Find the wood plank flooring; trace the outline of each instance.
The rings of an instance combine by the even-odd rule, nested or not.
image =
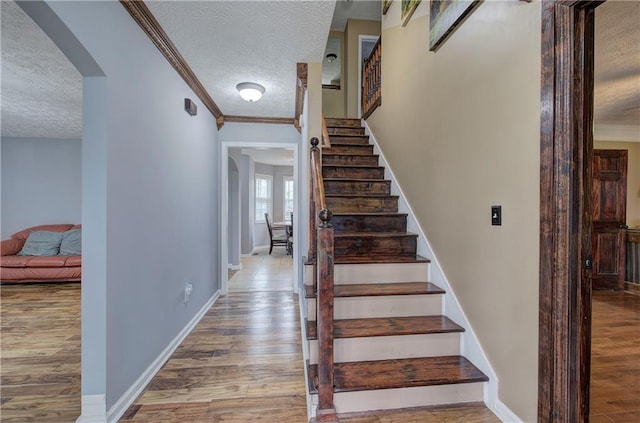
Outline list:
[[[590,410],[590,423],[635,423],[640,422],[640,295],[626,291],[593,291],[592,341],[591,400]]]
[[[266,422],[291,423],[306,422],[306,414],[296,298],[288,290],[255,292],[255,289],[275,289],[277,280],[270,286],[266,274],[279,275],[285,262],[280,262],[276,268],[267,269],[270,258],[257,257],[261,264],[244,266],[234,292],[219,300],[127,412],[122,422]],[[74,422],[80,413],[80,284],[65,284],[0,285],[1,350],[0,355],[0,421],[5,422]],[[640,295],[620,292],[595,292],[594,297],[594,317],[591,422],[640,422]],[[481,404],[389,411],[341,416],[342,423],[497,422],[495,416]],[[256,279],[251,280],[247,272],[251,272]],[[288,279],[281,287],[290,287]]]
[[[0,287],[1,302],[0,311],[1,326],[0,343],[1,347],[0,358],[0,419],[3,423],[16,422],[74,422],[80,414],[80,283],[53,283],[49,284],[24,284],[4,285]]]

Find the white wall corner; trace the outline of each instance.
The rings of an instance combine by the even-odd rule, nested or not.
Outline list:
[[[378,144],[376,139],[366,121],[362,120],[365,131],[374,146],[374,153],[379,155],[379,166],[385,166],[385,178],[391,180],[392,194],[399,196],[399,212],[408,213],[407,222],[407,230],[419,234],[418,240],[417,253],[431,261],[429,268],[429,281],[437,285],[446,291],[443,301],[443,312],[451,319],[465,329],[461,337],[461,353],[485,374],[489,378],[484,387],[484,401],[487,407],[505,422],[520,422],[521,420],[500,401],[498,395],[498,379],[470,323],[461,307],[459,302],[436,256],[429,243],[424,231],[416,219],[413,211],[396,179],[394,174]]]
[[[107,414],[107,419],[100,421],[103,422],[116,423],[145,388],[177,348],[195,327],[220,296],[221,292],[218,290],[205,304],[191,320],[156,358],[141,375],[114,404],[109,410]],[[89,421],[81,420],[76,423],[93,423],[93,420]]]
[[[81,399],[81,414],[76,421],[76,423],[107,423],[106,404],[105,395],[83,395]]]

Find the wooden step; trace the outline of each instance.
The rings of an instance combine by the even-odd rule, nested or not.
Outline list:
[[[338,143],[333,145],[329,148],[323,148],[323,154],[327,153],[330,154],[341,154],[364,155],[373,155],[373,145],[357,144]]]
[[[334,367],[334,393],[342,392],[376,390],[465,383],[482,382],[488,381],[488,377],[483,373],[468,360],[461,356],[441,356],[439,357],[430,357],[371,361],[336,363]],[[317,365],[310,365],[308,369],[311,393],[317,393]]]
[[[418,316],[377,318],[351,319],[334,320],[334,338],[344,338],[377,337],[407,335],[464,332],[464,329],[445,316],[439,315],[435,316]],[[306,321],[307,337],[308,340],[317,339],[317,322],[313,321]]]
[[[417,247],[417,234],[408,233],[386,232],[347,232],[347,233],[334,233],[334,253],[335,257],[342,256],[386,256],[390,255],[407,256],[415,256]]]
[[[365,127],[347,127],[335,126],[333,127],[327,127],[329,135],[364,135],[365,131]]]
[[[338,213],[333,215],[331,222],[336,232],[406,232],[407,226],[407,213]]]
[[[377,256],[372,258],[360,257],[335,257],[334,262],[334,285],[372,284],[391,284],[403,282],[427,282],[429,273],[429,260],[420,256],[412,257],[408,256],[392,257]],[[312,260],[307,260],[304,264],[304,285],[313,285],[314,264]]]
[[[369,136],[360,134],[339,134],[334,135],[330,135],[330,142],[332,146],[335,144],[352,144],[365,145],[369,145]]]
[[[460,334],[464,329],[444,316],[440,315],[418,316],[353,319],[334,320],[334,363],[346,362],[396,359],[416,357],[430,357],[448,355],[458,355],[460,351]],[[311,364],[316,364],[319,358],[318,353],[317,330],[315,321],[307,321],[305,325],[310,354],[309,359]]]
[[[325,165],[358,166],[378,166],[379,160],[379,155],[356,155],[336,154],[326,153],[326,152],[322,154],[322,164]],[[330,149],[326,151],[331,151]]]
[[[374,166],[350,166],[328,165],[322,165],[322,172],[323,178],[337,179],[341,178],[350,179],[384,179],[384,167]]]
[[[324,186],[326,195],[361,195],[365,194],[370,195],[385,196],[389,196],[391,191],[391,183],[389,180],[371,179],[338,179],[324,178]]]
[[[327,127],[358,127],[356,128],[362,127],[362,123],[361,119],[355,118],[325,118],[325,122]]]
[[[334,286],[334,297],[352,297],[375,296],[417,295],[430,294],[443,294],[446,292],[433,283],[427,282],[397,282],[393,283],[363,284],[342,284]],[[311,285],[305,285],[305,298],[316,298],[316,293]]]
[[[398,210],[398,196],[385,196],[363,195],[347,195],[343,194],[339,195],[331,194],[326,193],[326,199],[327,207],[334,213],[385,213],[390,212],[395,214]]]

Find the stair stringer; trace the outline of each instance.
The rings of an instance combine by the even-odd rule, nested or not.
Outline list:
[[[502,421],[514,423],[524,423],[521,419],[502,402],[498,395],[499,380],[490,363],[478,339],[455,294],[422,228],[415,218],[413,211],[402,190],[374,135],[366,121],[362,119],[362,123],[365,130],[365,135],[369,135],[369,141],[374,147],[374,154],[379,154],[379,165],[385,169],[385,179],[391,180],[391,195],[399,195],[398,212],[407,214],[407,231],[418,234],[417,254],[423,256],[431,261],[429,268],[428,280],[446,291],[443,297],[443,314],[450,318],[465,329],[461,336],[461,343],[460,348],[461,354],[475,364],[483,373],[489,377],[489,381],[484,383],[483,395],[485,404]]]

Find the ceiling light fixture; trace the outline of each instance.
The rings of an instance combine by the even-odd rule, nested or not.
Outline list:
[[[243,99],[250,102],[254,102],[260,100],[266,89],[261,85],[256,83],[248,82],[243,82],[236,85],[236,87],[240,94]]]
[[[331,63],[335,61],[337,59],[337,55],[333,53],[330,53],[326,55],[326,59]]]

